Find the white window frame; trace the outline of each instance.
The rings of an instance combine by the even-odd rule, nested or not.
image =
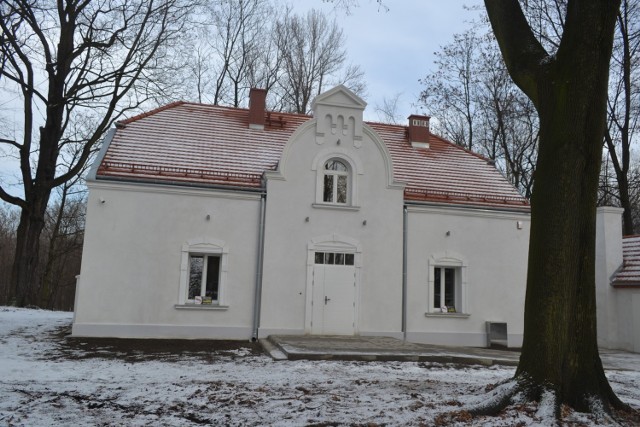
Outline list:
[[[354,157],[345,149],[339,147],[335,147],[329,150],[324,150],[316,155],[312,163],[312,170],[316,172],[316,190],[314,207],[321,208],[329,208],[353,210],[359,209],[358,202],[358,177],[364,174],[363,166],[358,158]],[[326,174],[325,165],[329,160],[337,160],[345,164],[348,170],[347,174],[347,203],[324,202],[324,178]],[[338,188],[334,185],[334,189]]]
[[[188,300],[188,296],[190,260],[191,256],[216,256],[220,258],[219,265],[218,300],[210,305],[216,307],[225,307],[227,303],[228,275],[228,259],[229,249],[226,243],[222,240],[207,238],[196,238],[188,241],[182,245],[181,255],[180,278],[178,300],[178,305],[183,306],[193,306],[200,307]],[[206,262],[203,268],[203,280],[205,276]],[[206,308],[207,304],[201,307]]]
[[[468,286],[467,279],[467,269],[468,265],[465,258],[458,254],[448,252],[435,254],[429,258],[428,267],[428,290],[427,313],[447,315],[453,315],[468,314],[468,309],[467,290]],[[455,287],[454,289],[455,313],[443,313],[439,304],[435,306],[435,268],[454,268],[454,273]],[[441,302],[444,298],[444,275],[441,274],[442,287],[441,288]]]
[[[443,307],[449,308],[451,306],[446,304],[446,270],[453,270],[453,306],[456,311],[460,310],[461,303],[460,292],[460,271],[458,267],[444,266],[437,265],[432,268],[434,277],[433,290],[433,304],[431,309],[436,311],[440,308],[441,312]],[[439,301],[436,301],[435,289],[439,287],[440,295]],[[436,273],[439,269],[440,273],[440,284],[436,283]]]
[[[342,159],[334,157],[327,160],[323,166],[323,171],[322,200],[323,203],[348,206],[350,205],[351,183],[351,175],[352,177],[351,169],[348,162],[347,162]],[[341,177],[346,177],[346,190],[345,201],[343,202],[338,201],[338,183]],[[331,177],[332,183],[332,201],[324,201],[324,195],[326,191],[326,178],[327,176]],[[338,162],[345,167],[346,171],[328,170],[326,169],[326,165],[333,161]]]

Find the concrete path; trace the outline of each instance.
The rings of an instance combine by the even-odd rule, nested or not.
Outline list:
[[[411,343],[388,337],[342,336],[295,336],[273,335],[259,341],[267,353],[276,360],[350,360],[373,361],[413,361],[492,366],[490,365],[517,366],[520,355],[519,351],[481,348],[441,346]],[[600,355],[606,370],[640,370],[640,354],[614,350],[600,349]]]
[[[411,343],[389,337],[343,336],[295,336],[271,335],[267,339],[259,340],[263,347],[275,360],[352,360],[375,361],[412,361],[467,364],[491,366],[496,365],[516,366],[519,359],[519,352],[514,351],[477,348],[439,346]]]

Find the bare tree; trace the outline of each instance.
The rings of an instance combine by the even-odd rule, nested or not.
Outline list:
[[[6,202],[18,206],[21,212],[17,235],[9,297],[18,305],[28,304],[36,298],[33,285],[39,259],[40,238],[45,222],[46,209],[53,190],[76,177],[83,169],[105,131],[124,113],[157,96],[163,96],[164,92],[156,77],[175,65],[168,47],[182,35],[192,3],[180,0],[69,0],[61,3],[38,0],[7,0],[0,3],[0,76],[5,88],[21,95],[23,108],[22,131],[15,139],[2,141],[9,151],[19,156],[23,194],[10,194],[4,182],[0,187],[0,198]],[[74,163],[63,172],[58,169],[60,153],[70,146],[80,146]],[[82,136],[70,131],[78,121],[85,123]]]
[[[454,35],[454,41],[436,53],[437,70],[421,80],[425,87],[420,98],[427,111],[436,119],[434,129],[450,140],[494,160],[497,166],[505,175],[526,197],[530,196],[533,185],[533,173],[537,150],[538,132],[537,115],[532,103],[512,82],[500,54],[495,38],[490,34],[481,34],[483,27],[475,27],[462,34]]]
[[[635,233],[634,220],[634,206],[632,202],[633,195],[631,177],[631,148],[640,127],[640,0],[623,0],[618,15],[611,67],[609,90],[607,130],[605,134],[605,141],[611,160],[611,165],[615,173],[618,189],[617,194],[620,206],[624,208],[623,221],[625,235],[631,235]]]
[[[610,74],[607,125],[604,140],[610,159],[609,166],[613,172],[617,188],[612,192],[608,181],[601,181],[606,186],[601,193],[613,196],[606,199],[607,203],[624,207],[623,221],[624,233],[629,235],[635,232],[633,217],[637,215],[634,211],[632,188],[635,184],[631,181],[632,175],[632,147],[637,136],[640,111],[640,0],[623,0],[618,12]],[[533,32],[543,43],[546,48],[558,49],[565,22],[564,18],[567,8],[567,0],[529,0],[523,10],[532,26]]]
[[[15,207],[0,201],[0,253],[3,253],[0,257],[0,301],[7,301],[11,286],[10,285],[13,256],[15,249],[15,234],[19,220],[19,212]]]
[[[184,79],[191,88],[191,92],[184,93],[187,98],[193,98],[195,93],[199,102],[207,101],[217,105],[231,105],[238,107],[246,100],[248,88],[258,86],[268,89],[274,85],[279,67],[275,38],[272,34],[276,19],[276,7],[270,0],[221,0],[209,3],[196,29],[197,34],[192,55],[187,61],[188,72]]]
[[[384,123],[395,124],[399,124],[402,119],[399,115],[398,110],[398,104],[403,93],[398,92],[391,97],[390,98],[384,97],[382,101],[381,105],[376,104],[375,109],[380,121]]]
[[[557,49],[548,50],[532,30],[517,0],[485,0],[489,17],[510,75],[535,106],[540,118],[540,140],[536,171],[536,182],[531,201],[532,211],[523,346],[519,364],[514,379],[502,389],[497,398],[475,409],[474,413],[494,413],[510,403],[516,394],[530,400],[544,401],[553,404],[557,418],[561,416],[561,405],[565,404],[584,412],[626,407],[613,392],[604,373],[597,346],[595,292],[595,211],[607,106],[607,86],[616,15],[621,1],[600,1],[584,2],[568,0],[560,42]]]
[[[75,292],[75,276],[80,273],[80,268],[84,231],[86,207],[85,187],[76,185],[76,183],[70,181],[57,188],[59,194],[55,202],[47,211],[45,226],[43,230],[41,255],[44,261],[40,267],[40,275],[37,305],[42,308],[53,309],[72,310]]]
[[[345,68],[345,78],[340,79],[339,73],[343,68],[347,55],[345,45],[345,36],[334,20],[330,21],[319,11],[312,9],[305,17],[289,13],[277,24],[276,29],[279,51],[282,62],[282,74],[279,83],[283,108],[288,111],[305,114],[309,112],[311,100],[323,91],[325,87],[338,83],[344,83],[357,92],[362,93],[364,85],[362,80],[363,74],[358,67]]]
[[[424,105],[438,117],[439,125],[445,136],[457,144],[471,150],[475,148],[474,132],[477,117],[476,104],[476,94],[478,74],[476,68],[477,47],[479,42],[479,38],[473,29],[461,34],[454,35],[454,41],[435,54],[437,70],[420,81],[426,86],[421,95],[421,99]]]

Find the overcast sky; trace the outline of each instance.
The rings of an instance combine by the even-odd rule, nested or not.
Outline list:
[[[399,114],[404,118],[413,113],[420,113],[415,103],[422,87],[417,81],[433,70],[434,52],[453,40],[453,34],[462,32],[470,27],[470,22],[480,16],[478,9],[482,4],[482,0],[383,0],[389,11],[379,9],[375,0],[359,0],[359,7],[351,9],[351,14],[347,15],[343,10],[335,10],[333,4],[317,0],[296,0],[293,5],[298,13],[305,12],[313,8],[320,9],[336,17],[347,38],[347,51],[351,62],[361,66],[365,72],[367,88],[365,119],[372,121],[380,120],[375,111],[376,105],[381,105],[384,98],[390,98],[401,92]]]

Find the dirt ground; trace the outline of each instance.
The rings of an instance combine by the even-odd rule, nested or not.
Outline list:
[[[245,341],[177,340],[90,338],[71,337],[71,315],[22,310],[4,310],[0,309],[0,426],[186,426],[209,425],[234,426],[382,426],[526,426],[549,425],[552,419],[541,418],[536,404],[513,405],[495,417],[472,418],[460,410],[514,375],[513,367],[462,366],[436,363],[341,361],[275,361],[264,355],[259,344]],[[619,396],[634,407],[640,407],[640,372],[620,369],[608,372],[609,379]],[[594,414],[569,413],[563,425],[576,426],[606,425],[606,421]],[[618,414],[618,425],[629,426],[640,425],[638,414]]]
[[[264,353],[261,347],[257,342],[225,340],[195,340],[173,339],[132,339],[71,337],[71,326],[56,328],[49,338],[55,345],[56,350],[49,355],[53,359],[64,358],[70,360],[79,360],[96,358],[122,360],[126,362],[157,361],[177,362],[187,357],[207,362],[214,362],[222,357],[234,359],[248,355],[258,355]]]

